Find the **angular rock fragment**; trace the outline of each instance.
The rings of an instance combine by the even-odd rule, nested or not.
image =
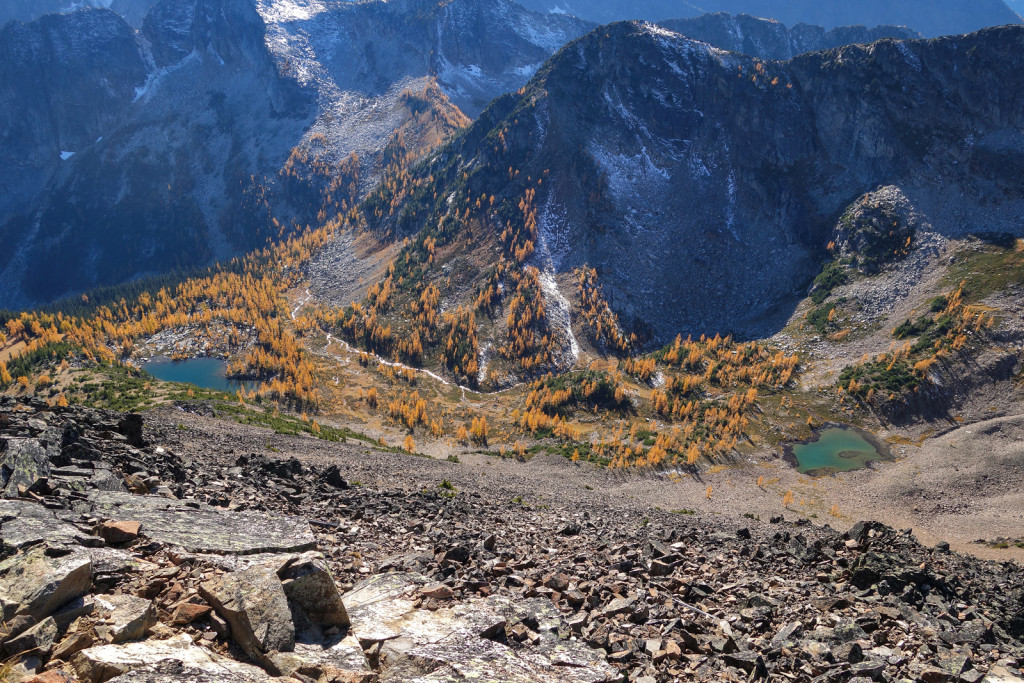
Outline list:
[[[454,597],[454,593],[451,588],[443,584],[435,584],[420,589],[420,594],[426,598],[441,601],[450,599]]]
[[[331,465],[320,475],[320,480],[331,487],[339,489],[348,489],[349,485],[344,479],[341,473],[340,468],[336,465]]]
[[[138,521],[106,521],[101,524],[98,530],[98,535],[104,539],[107,543],[114,545],[118,545],[132,542],[139,536],[141,525]]]
[[[349,617],[339,591],[322,555],[311,551],[296,558],[277,573],[282,582],[285,593],[288,599],[299,605],[310,619],[319,626],[349,626]]]
[[[183,626],[191,623],[197,619],[204,617],[213,609],[207,605],[188,603],[182,603],[177,606],[172,614],[171,623],[176,626]]]
[[[119,643],[142,639],[145,635],[147,630],[153,627],[157,620],[156,610],[151,600],[129,595],[95,595],[95,610],[101,621],[95,627],[98,635],[108,642]]]
[[[79,631],[68,635],[55,647],[52,653],[52,658],[67,661],[75,654],[94,645],[96,640],[91,634]]]
[[[69,673],[58,670],[50,670],[37,675],[22,682],[25,683],[76,683]]]
[[[57,625],[52,617],[48,617],[31,628],[14,638],[7,640],[4,644],[4,648],[9,655],[36,655],[44,658],[48,657],[59,634]]]
[[[5,676],[11,681],[23,681],[42,670],[43,666],[42,660],[37,655],[26,655],[13,658],[4,664],[6,669]]]
[[[250,657],[258,660],[269,651],[287,652],[293,650],[295,643],[295,628],[285,592],[277,575],[271,568],[264,566],[255,566],[241,572],[226,574],[199,585],[200,594],[230,625],[233,638]]]
[[[52,615],[59,629],[63,632],[77,619],[81,617],[92,613],[95,607],[95,601],[91,595],[85,595],[76,598],[63,605]]]

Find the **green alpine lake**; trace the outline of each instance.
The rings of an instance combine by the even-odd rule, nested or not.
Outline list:
[[[887,448],[871,435],[854,428],[838,426],[831,426],[816,432],[816,438],[810,442],[786,444],[785,451],[787,458],[795,464],[798,472],[814,476],[858,470],[867,467],[870,462],[887,460],[891,458]]]

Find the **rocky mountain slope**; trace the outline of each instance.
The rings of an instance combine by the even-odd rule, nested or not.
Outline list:
[[[367,218],[374,229],[425,235],[449,245],[423,271],[449,305],[471,302],[496,275],[472,264],[493,264],[502,254],[508,264],[534,265],[551,276],[543,289],[547,320],[542,334],[571,343],[574,330],[557,314],[574,288],[566,274],[584,265],[597,270],[597,278],[624,327],[646,334],[650,342],[667,343],[678,333],[769,333],[778,329],[817,273],[839,217],[865,194],[884,184],[899,187],[911,206],[939,233],[955,236],[984,231],[1020,233],[1021,191],[1016,179],[1021,162],[1022,94],[998,86],[1019,69],[1024,27],[1006,27],[948,39],[881,42],[804,55],[786,63],[766,62],[721,51],[648,24],[622,23],[600,29],[563,49],[520,94],[497,100],[469,131],[417,170],[423,185],[384,219]],[[466,240],[451,233],[459,217],[482,223],[484,239]],[[504,307],[510,305],[512,280],[497,278]],[[501,342],[506,309],[496,319],[495,347]],[[420,243],[398,260],[425,259]],[[395,199],[385,191],[370,206]]]
[[[705,13],[724,12],[736,14],[743,13],[777,20],[789,25],[804,23],[831,28],[854,25],[873,27],[883,25],[906,25],[928,37],[965,33],[988,27],[1021,22],[1020,17],[1001,0],[872,0],[853,3],[839,0],[716,0],[699,2],[682,0],[601,0],[582,2],[575,0],[523,0],[524,5],[537,11],[566,12],[601,23],[623,20],[643,19],[657,21],[673,18],[695,17]]]
[[[216,437],[218,423],[176,411],[152,420],[79,408],[52,409],[44,403],[3,401],[0,405],[4,499],[0,501],[2,640],[11,660],[5,673],[11,680],[118,681],[264,681],[281,674],[299,681],[465,681],[484,674],[501,681],[650,681],[746,679],[980,681],[1018,683],[1022,643],[1020,574],[1013,565],[987,563],[919,545],[909,533],[860,522],[845,533],[782,520],[733,522],[615,505],[569,506],[510,501],[483,478],[479,488],[425,487],[387,468],[388,482],[349,482],[349,470],[377,456],[349,445],[327,444],[331,464],[236,452]],[[285,447],[307,451],[299,438]],[[50,678],[30,679],[45,667]]]
[[[510,2],[335,3],[300,7],[280,0],[164,0],[152,8],[137,35],[111,10],[86,10],[8,26],[0,36],[0,51],[8,55],[2,74],[0,173],[7,188],[0,211],[0,231],[9,247],[1,258],[0,305],[10,307],[45,301],[97,285],[116,283],[143,274],[204,265],[258,245],[288,230],[336,215],[374,184],[384,162],[384,148],[398,130],[404,128],[403,148],[391,156],[415,155],[466,122],[456,105],[474,113],[499,93],[520,88],[555,49],[585,31],[590,25],[573,18],[533,14]],[[45,273],[32,267],[46,258],[54,269]]]
[[[690,38],[704,42],[718,48],[770,60],[786,60],[803,53],[824,50],[853,44],[870,43],[886,38],[905,39],[920,38],[918,34],[909,28],[897,26],[880,26],[870,29],[863,26],[845,26],[829,30],[822,27],[802,24],[789,28],[778,22],[743,14],[716,13],[685,19],[669,19],[658,22],[660,26]]]

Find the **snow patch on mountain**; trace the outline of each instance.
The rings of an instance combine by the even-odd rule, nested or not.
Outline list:
[[[642,146],[635,156],[612,151],[598,143],[593,143],[587,148],[607,177],[613,197],[627,206],[638,192],[650,193],[668,190],[668,182],[671,178],[670,173],[656,165],[651,158],[646,146]]]
[[[276,24],[299,21],[307,21],[329,9],[325,4],[316,0],[260,0],[257,4],[257,8],[265,22]]]
[[[138,102],[147,99],[152,92],[159,88],[160,84],[166,77],[192,62],[202,62],[201,56],[195,49],[187,55],[187,56],[177,63],[158,69],[153,70],[148,74],[145,82],[140,86],[135,89],[133,102]]]
[[[557,28],[540,24],[532,20],[533,16],[526,14],[521,14],[511,20],[511,25],[516,34],[534,45],[553,53],[562,47],[574,37]]]
[[[910,66],[917,72],[922,72],[922,66],[920,58],[915,54],[905,42],[901,41],[895,43],[897,48]]]
[[[537,63],[524,65],[514,69],[514,73],[526,79],[532,78],[543,64],[543,62],[539,62]]]
[[[554,192],[549,192],[538,218],[539,249],[543,260],[555,271],[560,271],[570,255],[572,251],[569,216],[567,211],[557,202]]]
[[[555,358],[561,372],[571,369],[579,359],[580,347],[572,329],[571,320],[571,307],[569,302],[560,290],[553,271],[548,268],[541,271],[539,279],[546,306],[547,315],[551,325],[552,333],[559,329],[562,333],[560,358]]]

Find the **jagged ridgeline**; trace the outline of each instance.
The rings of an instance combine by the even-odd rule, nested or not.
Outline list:
[[[709,44],[718,48],[764,59],[785,60],[807,52],[824,50],[854,44],[869,43],[886,38],[913,39],[922,37],[916,31],[904,26],[879,26],[871,28],[857,25],[826,29],[820,26],[803,23],[789,27],[777,21],[744,14],[715,13],[689,18],[676,18],[659,21],[659,25],[672,31]]]
[[[477,327],[464,348],[432,331],[418,341],[461,350],[444,362],[462,376],[470,374],[461,359],[488,358],[516,375],[568,368],[582,338],[595,337],[595,345],[625,348],[631,341],[663,346],[677,335],[734,332],[755,336],[777,332],[818,272],[835,223],[860,196],[882,185],[897,185],[939,233],[959,237],[983,229],[1021,234],[1024,94],[1010,87],[1023,63],[1024,27],[1003,27],[960,37],[920,41],[886,40],[800,56],[788,62],[769,62],[724,52],[646,23],[622,23],[601,28],[562,49],[523,90],[496,100],[469,130],[410,172],[388,178],[362,207],[369,227],[409,241],[367,303],[334,320],[342,331],[385,352],[376,330],[400,339],[437,300],[467,328]],[[589,314],[570,325],[565,312],[569,299],[587,301]],[[610,328],[619,328],[618,341],[608,345]]]
[[[790,25],[802,23],[830,28],[857,25],[872,27],[883,25],[908,25],[926,36],[961,34],[987,27],[1020,22],[1019,16],[1001,0],[860,0],[856,3],[845,0],[556,0],[522,0],[525,6],[539,11],[566,12],[602,23],[624,20],[642,19],[657,21],[671,18],[694,17],[709,12],[745,13],[762,17],[771,17]],[[1019,0],[1011,0],[1018,12],[1020,8]]]

